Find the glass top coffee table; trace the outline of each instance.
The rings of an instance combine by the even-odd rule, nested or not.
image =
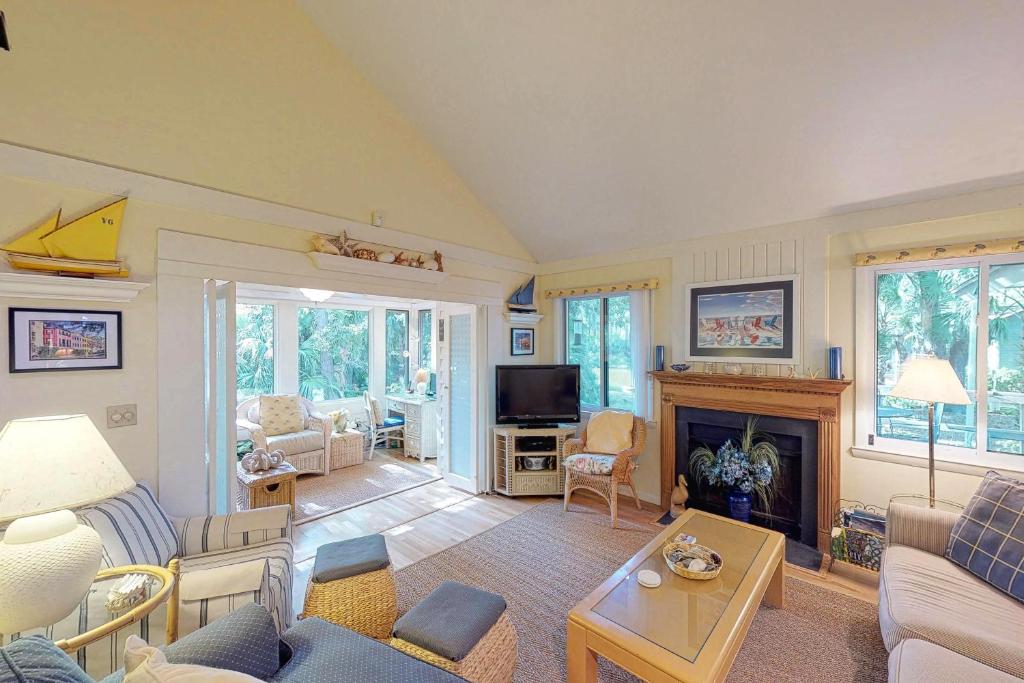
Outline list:
[[[596,682],[596,655],[601,655],[649,682],[683,681],[687,683],[725,680],[761,601],[780,609],[784,604],[784,538],[782,534],[696,510],[686,511],[568,614],[567,663],[569,683]],[[723,559],[723,569],[717,578],[706,581],[686,579],[671,572],[662,555],[662,546],[682,532],[696,537],[698,543],[718,551]],[[653,590],[638,585],[637,573],[645,568],[657,572],[663,583]]]

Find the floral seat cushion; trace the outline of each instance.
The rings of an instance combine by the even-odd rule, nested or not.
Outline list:
[[[612,470],[617,456],[610,455],[586,453],[581,453],[569,456],[564,463],[566,467],[585,474],[602,475],[610,475]]]

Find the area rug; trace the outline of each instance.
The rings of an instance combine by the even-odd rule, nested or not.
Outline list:
[[[296,491],[295,523],[300,524],[396,493],[433,482],[441,479],[433,468],[427,469],[413,461],[408,461],[402,456],[394,456],[387,452],[378,451],[372,460],[365,460],[362,464],[333,470],[329,475],[303,475],[297,480]]]
[[[608,515],[573,504],[568,514],[562,512],[560,502],[545,502],[492,529],[399,571],[398,575],[399,611],[404,613],[447,578],[504,595],[519,637],[519,655],[515,683],[548,683],[565,680],[565,627],[568,611],[653,537],[659,528],[620,520],[621,529],[610,529]],[[880,638],[876,606],[789,577],[786,587],[787,607],[782,611],[763,606],[756,616],[728,679],[732,682],[869,682],[886,680],[886,652]],[[639,679],[602,660],[599,672],[601,682],[632,682]]]

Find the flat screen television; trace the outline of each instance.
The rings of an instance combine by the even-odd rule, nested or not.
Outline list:
[[[503,425],[516,424],[525,426],[534,425],[580,422],[580,367],[576,365],[499,365],[496,369],[496,423]]]

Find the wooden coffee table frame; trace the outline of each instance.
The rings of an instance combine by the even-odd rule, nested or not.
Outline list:
[[[651,683],[691,683],[724,681],[728,674],[761,602],[777,608],[784,608],[784,582],[785,578],[784,537],[776,532],[755,527],[769,536],[738,586],[735,593],[693,663],[673,653],[593,611],[601,600],[653,553],[660,553],[662,546],[679,532],[679,528],[696,514],[714,517],[724,523],[749,526],[696,510],[687,510],[570,612],[568,620],[567,649],[568,683],[591,683],[597,681],[597,654]]]

